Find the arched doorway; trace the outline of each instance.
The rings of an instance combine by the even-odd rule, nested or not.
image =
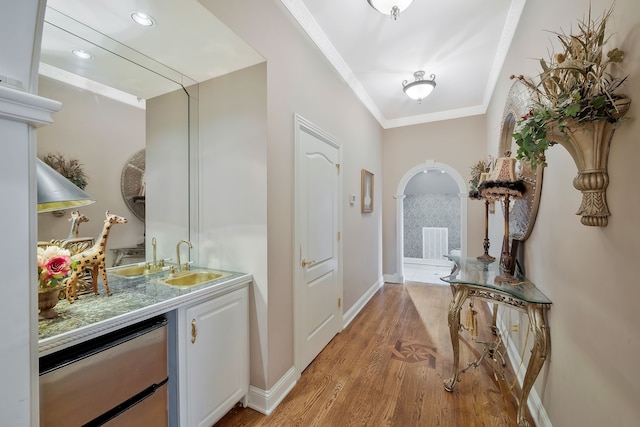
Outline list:
[[[396,261],[397,265],[396,270],[397,280],[400,284],[405,282],[405,269],[404,265],[405,253],[405,242],[404,237],[405,223],[405,202],[407,186],[413,178],[420,174],[427,174],[434,172],[441,172],[447,174],[455,183],[457,187],[457,197],[459,201],[460,210],[459,239],[461,255],[465,257],[466,251],[467,230],[466,227],[467,204],[468,192],[465,181],[462,177],[455,169],[448,165],[430,160],[422,164],[417,165],[406,172],[399,182],[395,196],[396,202]]]

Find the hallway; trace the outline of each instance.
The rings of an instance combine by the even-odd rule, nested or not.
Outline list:
[[[234,426],[311,426],[332,427],[355,426],[389,426],[406,427],[423,426],[458,427],[477,426],[506,427],[515,425],[516,401],[508,388],[513,382],[513,373],[506,372],[506,380],[499,379],[487,362],[462,374],[461,380],[451,394],[444,390],[443,381],[450,376],[452,352],[447,321],[448,305],[452,294],[448,286],[416,283],[398,284],[386,283],[348,327],[333,339],[304,372],[295,387],[269,417],[248,408],[236,407],[217,423],[215,427]],[[465,364],[479,357],[480,345],[471,341],[465,332],[461,341],[461,363]],[[484,305],[476,304],[479,309],[478,323],[485,326],[490,320],[490,313]],[[479,340],[491,340],[490,331],[481,328]]]
[[[404,276],[405,282],[414,282],[448,285],[439,278],[449,275],[451,271],[451,267],[447,266],[438,266],[426,264],[420,264],[404,261]]]

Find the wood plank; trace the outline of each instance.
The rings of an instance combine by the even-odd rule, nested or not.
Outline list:
[[[452,394],[444,390],[443,381],[451,375],[452,350],[447,322],[448,308],[452,293],[447,285],[409,283],[405,285],[386,283],[347,328],[333,339],[304,372],[295,387],[269,417],[248,408],[235,407],[215,427],[236,426],[431,426],[450,427],[471,426],[488,427],[515,426],[517,402],[510,389],[514,377],[512,372],[506,370],[506,380],[495,374],[491,364],[487,362],[462,374]],[[481,347],[464,331],[461,346],[461,367],[480,355]],[[493,339],[490,331],[491,313],[485,303],[475,302],[479,325],[488,327],[480,329],[480,340]],[[466,316],[466,303],[461,316]]]

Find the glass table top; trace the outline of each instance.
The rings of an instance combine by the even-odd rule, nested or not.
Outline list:
[[[455,263],[451,274],[440,279],[451,284],[465,284],[474,285],[508,294],[527,303],[540,304],[552,304],[551,300],[531,282],[525,277],[518,277],[518,282],[514,283],[504,281],[500,279],[501,273],[499,266],[499,259],[490,263],[480,261],[475,258],[464,258],[453,256],[448,256],[449,259]]]

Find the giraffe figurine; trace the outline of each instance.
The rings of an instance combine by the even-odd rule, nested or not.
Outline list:
[[[84,215],[79,213],[79,211],[71,211],[71,218],[68,220],[71,221],[71,227],[70,232],[67,238],[67,240],[78,238],[79,232],[79,225],[84,222],[88,222],[90,220]]]
[[[102,275],[103,281],[107,295],[112,294],[108,286],[106,270],[106,248],[108,236],[111,228],[113,224],[123,224],[127,223],[127,219],[116,215],[110,214],[107,209],[103,230],[101,234],[94,245],[90,248],[71,257],[72,263],[71,275],[65,279],[66,291],[66,298],[72,304],[77,298],[77,286],[78,276],[82,273],[85,268],[92,268],[93,286],[93,292],[98,296],[97,283],[98,270]]]

